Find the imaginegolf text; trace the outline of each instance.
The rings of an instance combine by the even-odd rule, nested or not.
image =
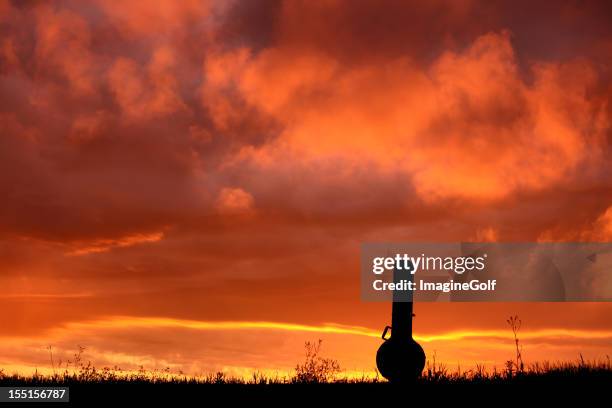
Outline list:
[[[381,280],[375,280],[373,283],[373,289],[377,291],[413,291],[417,290],[422,291],[428,291],[443,292],[447,293],[453,291],[494,291],[497,281],[493,280],[482,281],[478,280],[472,280],[468,282],[454,282],[453,280],[446,282],[427,282],[419,279],[418,288],[415,282],[407,280],[401,280],[397,282],[385,282]]]

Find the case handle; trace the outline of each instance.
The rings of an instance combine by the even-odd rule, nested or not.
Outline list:
[[[392,327],[390,326],[386,326],[382,334],[382,339],[385,340],[389,340],[386,338],[386,334],[387,334],[389,330],[392,330]]]

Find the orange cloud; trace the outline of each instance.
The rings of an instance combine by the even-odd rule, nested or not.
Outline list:
[[[489,33],[478,38],[463,52],[445,52],[424,71],[403,57],[370,66],[344,67],[328,56],[304,53],[295,58],[293,49],[273,49],[250,60],[239,76],[238,88],[247,102],[285,123],[283,134],[276,142],[248,152],[247,158],[268,171],[280,173],[285,165],[295,167],[324,157],[341,162],[348,170],[362,161],[388,172],[392,169],[405,173],[405,184],[411,183],[424,201],[455,197],[481,199],[499,199],[519,190],[540,190],[569,180],[580,165],[596,168],[602,164],[606,133],[609,127],[605,105],[586,96],[596,77],[588,63],[577,61],[532,66],[534,78],[531,84],[522,79],[508,33]],[[266,163],[273,163],[271,170]]]
[[[114,248],[123,248],[146,243],[153,243],[162,240],[164,236],[164,232],[156,232],[148,234],[137,234],[125,236],[117,239],[109,239],[97,240],[84,246],[69,252],[68,255],[85,255],[95,253],[99,253],[108,251]]]
[[[247,213],[253,210],[254,202],[252,195],[245,191],[239,188],[223,188],[220,192],[217,201],[217,207],[218,211],[224,214],[228,214]]]
[[[111,0],[101,0],[96,2],[106,17],[111,22],[126,35],[136,37],[158,35],[162,34],[167,38],[181,31],[185,24],[191,22],[191,24],[206,19],[213,10],[212,2],[208,1],[192,0],[183,1],[179,3],[169,0],[161,0],[152,5],[146,5],[138,2],[134,3],[118,3]]]

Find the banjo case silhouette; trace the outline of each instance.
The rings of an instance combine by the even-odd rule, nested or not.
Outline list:
[[[379,348],[376,357],[377,368],[381,375],[392,382],[407,382],[416,380],[421,374],[425,364],[425,354],[423,349],[413,338],[412,332],[413,306],[412,291],[396,291],[393,294],[392,317],[391,326],[386,326],[382,335],[384,342]],[[414,277],[409,270],[401,270],[395,267],[393,279],[396,283],[406,280],[413,281]],[[386,337],[390,329],[390,338]]]

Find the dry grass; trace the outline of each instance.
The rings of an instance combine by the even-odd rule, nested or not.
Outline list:
[[[50,375],[35,374],[30,376],[15,374],[7,374],[0,370],[0,385],[6,386],[13,385],[50,385],[95,384],[99,383],[112,384],[204,384],[213,385],[230,384],[253,385],[321,383],[352,384],[361,384],[386,382],[378,378],[344,378],[338,368],[333,365],[333,374],[321,372],[322,366],[316,366],[314,372],[308,372],[308,368],[301,364],[293,377],[271,377],[255,372],[250,379],[231,377],[221,372],[199,376],[194,376],[172,373],[168,370],[146,370],[142,368],[136,372],[125,372],[116,367],[112,368],[106,367],[99,369],[89,363],[81,363],[77,370],[67,368]],[[421,384],[493,384],[516,383],[545,380],[566,379],[580,379],[606,381],[612,380],[612,368],[609,358],[599,361],[586,361],[581,358],[573,362],[541,362],[528,365],[522,372],[486,370],[480,365],[468,370],[458,370],[450,371],[444,364],[436,364],[435,360],[428,362],[422,376],[417,382]]]

